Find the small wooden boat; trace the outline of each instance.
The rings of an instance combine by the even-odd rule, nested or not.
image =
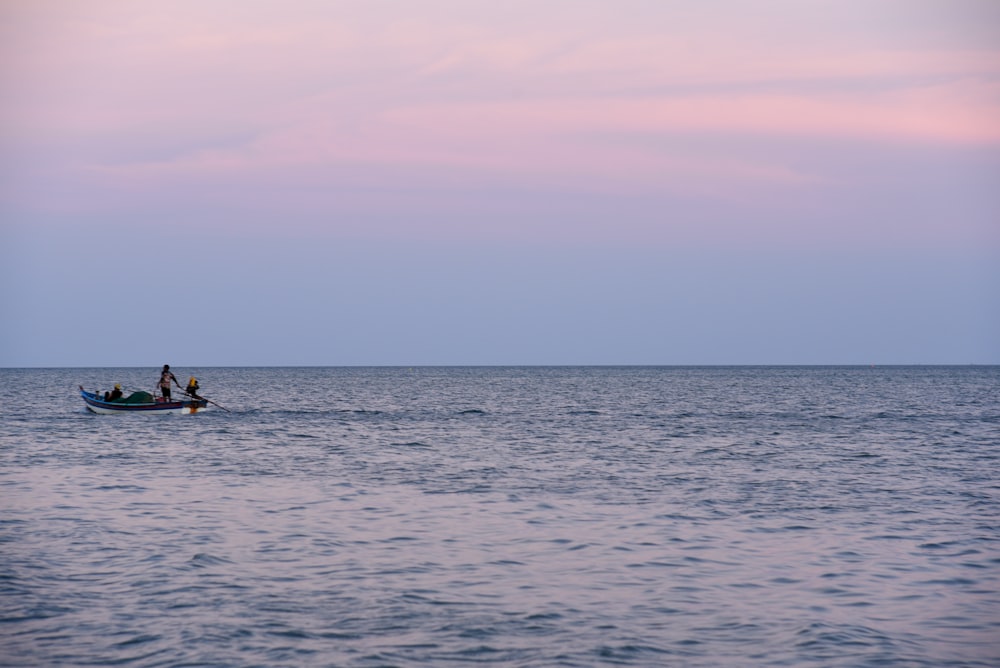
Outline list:
[[[207,409],[208,399],[184,399],[172,401],[166,401],[147,392],[140,391],[113,401],[106,401],[100,394],[86,391],[80,386],[80,393],[88,409],[92,412],[100,414],[113,414],[125,412],[148,412],[172,414],[193,414]]]

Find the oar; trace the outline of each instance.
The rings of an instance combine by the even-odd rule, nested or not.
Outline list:
[[[214,405],[227,412],[232,412],[214,401],[203,397],[199,397],[198,395],[194,395],[190,393],[185,391],[185,394],[192,397],[203,400]]]
[[[205,399],[205,401],[214,405],[227,412],[232,412],[228,409],[227,409],[219,404],[209,399]]]

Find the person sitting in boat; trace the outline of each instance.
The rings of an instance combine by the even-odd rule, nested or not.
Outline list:
[[[174,375],[170,370],[169,365],[164,365],[159,382],[159,386],[163,399],[168,402],[171,400],[171,380],[179,389],[181,386]]]
[[[116,383],[113,390],[110,394],[106,400],[112,402],[117,401],[121,399],[123,395],[122,389],[120,383]]]
[[[203,399],[196,393],[200,388],[196,378],[193,375],[189,380],[188,384],[185,391],[188,395],[196,399]]]

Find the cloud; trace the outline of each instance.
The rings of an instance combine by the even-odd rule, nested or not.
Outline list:
[[[960,2],[951,13],[889,2],[877,12],[866,3],[778,4],[764,17],[736,3],[553,2],[543,7],[438,1],[413,9],[402,3],[133,3],[33,3],[3,10],[0,30],[10,40],[2,73],[6,103],[0,113],[0,145],[15,176],[0,184],[10,200],[40,198],[59,181],[65,191],[120,188],[149,193],[168,184],[311,182],[332,171],[357,186],[404,190],[437,176],[454,188],[483,188],[489,183],[572,193],[700,193],[713,196],[750,189],[808,189],[836,178],[822,168],[760,146],[747,150],[748,140],[943,146],[971,150],[1000,144],[1000,49],[972,36],[986,6]]]

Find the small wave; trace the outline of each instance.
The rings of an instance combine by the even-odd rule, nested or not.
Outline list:
[[[71,607],[56,605],[47,605],[32,609],[29,613],[4,615],[0,616],[0,624],[32,622],[46,620],[77,612],[77,610]],[[9,590],[5,590],[5,594],[10,593]]]
[[[284,629],[280,630],[270,630],[266,632],[267,635],[275,637],[280,637],[292,639],[310,639],[316,636],[306,631],[299,629]]]
[[[140,634],[140,635],[133,637],[115,644],[115,648],[123,648],[155,641],[160,640],[163,636],[148,634]]]
[[[317,637],[324,639],[342,641],[362,640],[364,637],[361,633],[353,632],[326,631],[317,634]],[[436,645],[429,645],[428,647],[432,648],[437,647]]]
[[[563,615],[559,613],[553,612],[548,613],[536,613],[528,615],[526,619],[530,621],[555,620],[562,619]]]
[[[653,645],[643,644],[625,644],[616,647],[608,646],[601,646],[596,650],[596,654],[603,660],[614,662],[623,662],[630,663],[641,660],[642,657],[652,655],[652,656],[670,654],[670,650]],[[692,640],[689,644],[700,644],[700,642]]]
[[[957,541],[945,541],[947,542],[935,543],[926,543],[919,545],[919,548],[924,549],[940,549],[949,547],[955,545]]]
[[[651,561],[630,563],[626,564],[626,568],[632,569],[649,568],[678,568],[682,564],[666,562],[661,560],[649,560]]]
[[[197,553],[187,562],[190,567],[197,568],[205,568],[207,567],[232,563],[230,560],[205,553]]]
[[[139,492],[139,493],[147,491],[145,487],[134,485],[129,485],[103,485],[96,488],[99,491],[118,491]]]
[[[958,577],[953,578],[920,581],[916,583],[921,585],[946,586],[972,586],[978,584],[978,581],[973,579]]]
[[[798,632],[799,640],[796,645],[802,649],[807,649],[813,652],[822,649],[842,651],[846,647],[852,646],[859,647],[889,647],[893,644],[891,639],[878,631],[861,625],[834,624],[815,622]]]

